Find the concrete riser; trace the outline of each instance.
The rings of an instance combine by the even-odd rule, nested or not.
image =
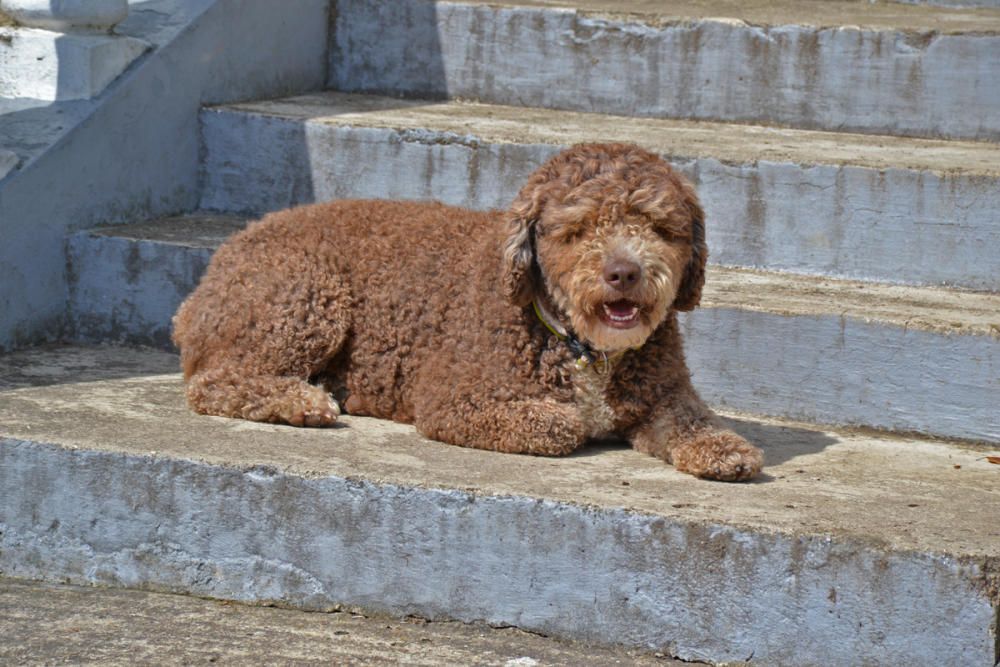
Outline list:
[[[181,302],[194,287],[205,270],[213,251],[206,248],[194,248],[151,242],[95,235],[84,232],[70,236],[67,245],[67,266],[69,270],[69,304],[66,324],[74,339],[88,341],[137,343],[165,348],[170,346],[171,319]]]
[[[328,85],[339,90],[461,97],[508,104],[644,116],[710,119],[889,134],[997,140],[1000,136],[1000,86],[993,85],[993,68],[1000,57],[1000,35],[944,34],[795,26],[759,27],[732,21],[693,21],[657,26],[630,20],[591,17],[563,9],[509,8],[412,0],[378,4],[369,0],[341,0],[338,4]]]
[[[997,398],[1000,394],[1000,341],[990,336],[953,336],[828,316],[787,316],[721,308],[701,308],[682,319],[688,360],[695,384],[705,399],[714,406],[830,424],[867,426],[994,442],[1000,442]]]
[[[706,212],[711,259],[715,263],[914,284],[946,284],[984,290],[1000,290],[1000,225],[996,225],[996,211],[1000,210],[1000,188],[996,179],[925,171],[764,162],[730,165],[711,158],[665,156],[696,182]],[[474,208],[506,208],[529,174],[562,146],[489,143],[451,133],[370,128],[344,128],[220,110],[206,110],[202,115],[205,146],[203,209],[262,212],[306,202],[351,197],[434,199]]]
[[[387,613],[508,624],[552,635],[661,649],[684,659],[718,661],[754,660],[777,665],[856,665],[860,655],[869,665],[993,665],[996,657],[996,617],[978,564],[920,553],[890,552],[857,542],[745,532],[731,527],[693,524],[623,510],[597,509],[519,496],[475,496],[462,492],[381,485],[332,477],[307,479],[265,468],[238,470],[188,461],[64,449],[7,439],[0,441],[0,574],[69,582],[161,589],[252,602],[276,602],[312,610],[352,604]]]
[[[1000,395],[1000,344],[991,336],[953,336],[829,316],[789,316],[717,307],[702,308],[681,317],[686,347],[696,386],[708,402],[720,407],[831,424],[860,425],[987,441],[1000,442],[1000,423],[996,418],[995,396]],[[78,340],[115,340],[169,348],[170,319],[183,298],[194,288],[209,259],[210,250],[84,234],[71,237],[71,318]]]

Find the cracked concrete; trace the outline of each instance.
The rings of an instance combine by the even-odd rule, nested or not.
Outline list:
[[[769,463],[765,477],[755,484],[729,485],[694,480],[651,458],[610,443],[592,445],[570,458],[543,459],[464,449],[427,441],[402,424],[348,417],[335,429],[312,430],[202,417],[185,409],[173,354],[110,348],[55,348],[0,356],[0,490],[7,501],[0,508],[0,574],[127,586],[319,609],[351,604],[392,614],[505,623],[548,634],[653,648],[687,659],[719,661],[753,658],[772,664],[855,665],[859,655],[877,664],[990,664],[996,648],[996,573],[1000,532],[982,509],[998,505],[997,467],[985,461],[989,449],[937,442],[820,431],[798,424],[730,418],[732,426],[763,447]]]

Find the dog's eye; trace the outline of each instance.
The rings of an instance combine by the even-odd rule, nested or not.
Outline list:
[[[656,222],[653,226],[654,231],[662,238],[666,240],[675,242],[684,240],[689,238],[689,231],[686,225],[680,224],[673,220],[662,220]]]
[[[561,243],[569,243],[575,240],[579,235],[580,231],[580,227],[572,225],[561,225],[551,227],[543,231],[543,235]]]
[[[658,236],[667,241],[676,241],[680,239],[680,236],[677,232],[677,230],[668,226],[660,225],[656,225],[654,230]]]

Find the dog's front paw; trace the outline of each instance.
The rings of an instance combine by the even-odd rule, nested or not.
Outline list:
[[[330,426],[335,422],[341,413],[339,406],[335,400],[325,391],[321,388],[307,385],[307,389],[288,403],[282,412],[282,416],[287,423],[294,426],[319,427]]]
[[[704,430],[697,433],[671,451],[671,461],[678,470],[702,478],[733,482],[750,480],[758,475],[763,465],[763,452],[732,431],[718,430]]]

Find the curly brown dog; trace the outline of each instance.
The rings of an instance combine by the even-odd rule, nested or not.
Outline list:
[[[303,426],[328,426],[338,418],[340,400],[348,412],[412,423],[427,437],[467,447],[542,455],[569,454],[589,438],[615,435],[695,476],[724,480],[748,480],[761,471],[762,453],[734,432],[724,429],[692,388],[675,314],[699,303],[706,258],[703,213],[692,187],[657,156],[631,144],[579,145],[552,158],[532,175],[507,212],[479,212],[432,203],[381,201],[337,201],[273,213],[228,240],[216,253],[201,283],[174,317],[174,342],[180,348],[189,404],[200,413]]]

